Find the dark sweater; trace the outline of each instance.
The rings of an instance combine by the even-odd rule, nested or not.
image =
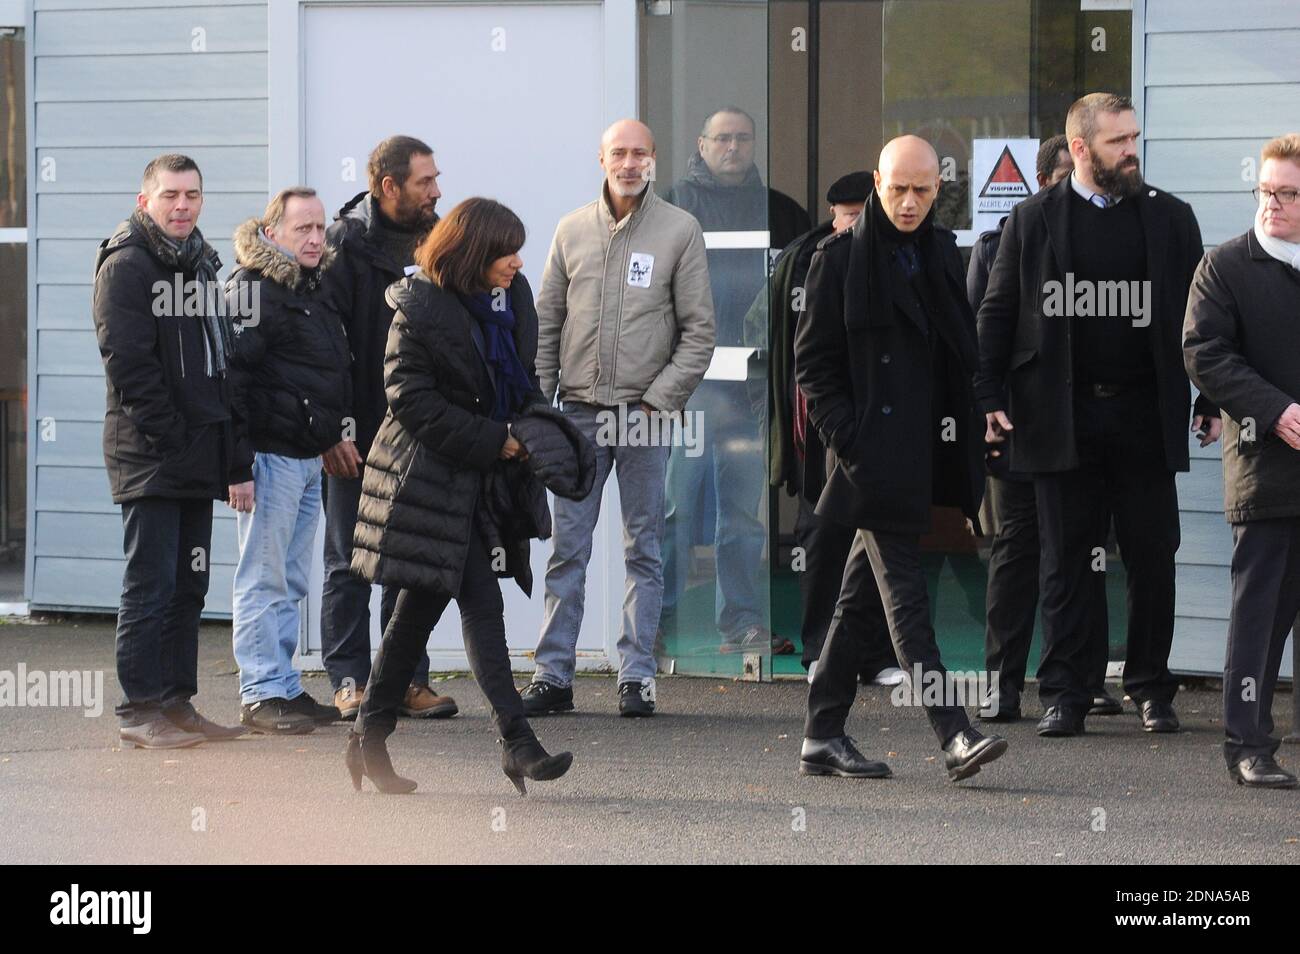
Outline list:
[[[1105,297],[1098,292],[1097,282],[1141,282],[1147,278],[1145,237],[1136,202],[1126,200],[1103,210],[1070,191],[1070,246],[1076,290],[1085,282],[1094,284],[1094,313],[1092,317],[1075,316],[1072,326],[1075,367],[1080,384],[1100,383],[1130,385],[1155,384],[1149,327],[1135,327],[1132,298],[1125,314],[1101,313]],[[1144,297],[1145,307],[1150,308],[1150,297]]]

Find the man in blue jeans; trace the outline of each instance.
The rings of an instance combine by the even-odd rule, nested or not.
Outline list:
[[[340,717],[337,708],[319,704],[303,689],[292,659],[299,640],[300,602],[306,596],[313,544],[321,506],[321,453],[339,443],[350,394],[349,349],[342,323],[320,280],[334,257],[325,242],[324,209],[314,190],[304,186],[282,190],[271,200],[262,219],[250,219],[236,230],[233,241],[238,266],[226,284],[227,311],[235,318],[234,399],[254,450],[253,480],[234,489],[240,554],[233,583],[233,650],[240,669],[241,723],[259,733],[303,734]]]
[[[548,561],[544,616],[532,683],[521,692],[527,716],[571,710],[577,643],[583,615],[587,567],[605,479],[616,466],[622,510],[627,584],[620,640],[619,707],[623,716],[651,716],[656,708],[653,645],[662,603],[665,474],[671,437],[666,416],[683,409],[708,367],[714,346],[714,319],[702,230],[694,216],[658,199],[647,185],[653,177],[655,149],[650,129],[634,119],[613,124],[602,136],[600,163],[606,175],[600,198],[561,219],[554,237],[537,302],[539,329],[537,368],[543,395],[559,395],[564,411],[597,446],[597,473],[593,490],[583,501],[554,499],[553,551]]]

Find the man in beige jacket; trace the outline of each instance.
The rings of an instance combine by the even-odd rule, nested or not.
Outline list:
[[[599,161],[606,175],[600,198],[562,218],[555,232],[537,301],[539,342],[536,366],[544,395],[559,397],[564,412],[597,444],[598,471],[593,492],[583,501],[554,499],[553,546],[546,573],[545,611],[533,682],[521,692],[528,716],[571,710],[577,642],[583,615],[587,568],[605,480],[616,464],[624,528],[627,585],[620,639],[619,708],[623,716],[653,716],[655,699],[653,643],[663,600],[662,540],[664,528],[665,473],[673,433],[671,416],[682,410],[708,368],[715,341],[714,314],[702,230],[695,217],[657,198],[649,186],[654,174],[655,148],[650,128],[634,120],[620,120],[604,131]]]

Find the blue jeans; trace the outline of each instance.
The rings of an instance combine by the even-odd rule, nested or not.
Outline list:
[[[553,512],[553,548],[546,570],[544,618],[535,657],[536,669],[534,678],[564,688],[572,685],[576,666],[576,648],[584,612],[587,565],[591,557],[593,533],[599,516],[604,483],[616,465],[623,520],[626,585],[621,632],[617,647],[620,657],[619,682],[637,682],[654,677],[656,670],[653,648],[662,604],[663,586],[661,549],[664,527],[665,472],[669,450],[667,446],[606,446],[597,438],[600,425],[597,415],[603,410],[616,415],[618,409],[566,403],[562,410],[596,446],[597,468],[593,489],[586,499],[578,501],[555,497]]]
[[[241,703],[250,704],[269,698],[291,699],[303,693],[299,673],[291,664],[300,632],[300,602],[307,594],[312,545],[320,512],[322,474],[320,457],[299,459],[257,452],[254,465],[254,512],[237,514],[237,528],[240,553],[234,579],[233,604],[233,649],[240,671]]]
[[[767,537],[765,514],[766,458],[761,428],[742,390],[730,383],[705,381],[688,404],[688,413],[702,413],[705,425],[702,454],[692,457],[676,447],[668,466],[664,614],[671,620],[685,587],[685,566],[706,499],[707,483],[711,482],[716,500],[716,521],[708,542],[715,546],[716,563],[715,622],[723,638],[734,638],[752,627],[766,627],[769,614],[764,553]]]

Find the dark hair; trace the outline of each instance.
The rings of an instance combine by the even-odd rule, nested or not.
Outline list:
[[[370,192],[375,198],[381,195],[381,185],[384,177],[391,177],[399,188],[403,185],[409,176],[411,158],[416,155],[433,155],[433,150],[426,143],[417,138],[403,135],[397,135],[386,138],[378,144],[369,156],[367,168]]]
[[[1098,92],[1085,95],[1074,102],[1067,113],[1065,134],[1070,141],[1076,138],[1081,138],[1091,147],[1092,141],[1097,133],[1097,116],[1103,112],[1111,114],[1135,110],[1135,106],[1128,97],[1107,93]]]
[[[1059,163],[1059,155],[1061,151],[1069,152],[1068,140],[1064,134],[1058,134],[1047,139],[1041,144],[1036,157],[1036,172],[1045,180],[1050,180]]]
[[[465,294],[488,291],[486,272],[491,263],[500,258],[516,253],[524,244],[526,233],[523,223],[509,208],[491,199],[474,197],[462,201],[437,223],[415,251],[414,261],[434,282],[447,291]]]
[[[147,194],[155,184],[159,173],[163,171],[180,172],[194,171],[199,174],[200,189],[202,189],[202,174],[196,162],[184,154],[161,154],[148,163],[142,175],[141,186],[141,192]]]

